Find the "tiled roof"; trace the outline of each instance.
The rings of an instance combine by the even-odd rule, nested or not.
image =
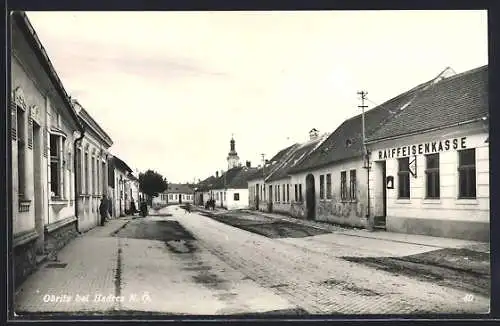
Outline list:
[[[198,191],[205,191],[210,189],[211,187],[211,185],[215,184],[216,178],[213,176],[211,176],[198,183],[197,188]]]
[[[307,170],[316,169],[334,162],[349,159],[357,156],[361,157],[363,148],[362,143],[362,113],[345,121],[312,153],[304,160],[289,170],[290,174],[296,173]],[[384,124],[404,106],[415,99],[416,95],[428,85],[432,83],[434,79],[421,84],[406,92],[393,98],[374,108],[365,112],[365,135],[368,137]]]
[[[298,144],[294,144],[292,145],[287,147],[281,150],[269,160],[268,159],[268,164],[267,164],[263,167],[259,168],[252,176],[250,176],[248,180],[250,180],[261,179],[265,173],[266,176],[272,174],[279,166],[282,160],[286,155],[291,153],[296,147],[301,146]]]
[[[416,132],[421,132],[432,129],[444,127],[464,122],[483,117],[488,115],[488,66],[483,66],[444,79],[432,85],[420,93],[413,102],[382,127],[369,136],[368,140],[374,140],[405,135]]]
[[[169,183],[168,186],[167,190],[164,192],[169,193],[177,193],[188,194],[193,193],[193,188],[189,185],[185,184],[181,184]]]
[[[282,157],[281,161],[276,169],[267,177],[266,181],[272,181],[279,180],[288,176],[290,171],[294,166],[307,159],[308,155],[315,150],[318,146],[328,136],[324,135],[323,137],[319,137],[316,139],[294,147],[289,151],[288,155]]]

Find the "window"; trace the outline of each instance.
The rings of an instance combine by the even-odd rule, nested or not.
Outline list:
[[[226,199],[226,192],[224,192],[224,202]]]
[[[64,193],[63,184],[64,180],[63,179],[64,168],[63,165],[62,148],[64,148],[64,140],[61,136],[52,134],[50,136],[50,162],[51,184],[51,197],[63,198]]]
[[[216,192],[216,200],[219,200],[219,192]]]
[[[172,200],[173,198],[172,194],[169,194],[168,198],[170,199],[168,200]]]
[[[341,199],[342,201],[346,201],[348,196],[347,185],[347,176],[346,171],[342,171],[341,174]]]
[[[239,201],[239,193],[234,193],[234,201]]]
[[[426,176],[426,198],[440,198],[440,184],[439,161],[439,154],[431,154],[426,156],[426,168],[425,172]]]
[[[85,194],[89,194],[89,174],[88,153],[86,152],[84,156],[84,162],[85,176],[84,174],[85,185],[84,192]]]
[[[18,135],[17,140],[18,159],[17,163],[18,173],[18,194],[21,198],[25,196],[26,189],[25,168],[25,155],[26,147],[25,130],[26,126],[25,117],[25,111],[18,107],[17,112],[17,131]]]
[[[398,198],[407,199],[411,198],[410,197],[410,185],[409,162],[409,158],[408,157],[404,158],[398,159]]]
[[[350,193],[349,195],[351,200],[356,200],[357,195],[356,182],[356,170],[350,170]]]
[[[459,151],[459,165],[458,169],[459,173],[459,198],[476,198],[476,174],[475,153],[475,149],[469,149],[465,150]]]
[[[80,192],[84,191],[83,190],[81,178],[82,176],[82,161],[81,163],[82,158],[81,153],[81,149],[79,148],[77,148],[76,157],[76,168],[77,170],[75,171],[78,177],[78,179],[80,183],[79,187],[78,187]]]
[[[290,186],[288,183],[286,186],[286,196],[287,194],[286,198],[286,202],[290,202]]]
[[[324,199],[325,195],[324,192],[325,180],[324,175],[320,175],[320,199]]]
[[[96,181],[97,179],[96,186],[96,195],[100,195],[100,188],[101,184],[100,175],[99,162],[100,161],[96,160],[96,174],[97,172]]]
[[[298,201],[298,186],[296,183],[294,186],[294,200],[297,201]]]
[[[332,199],[332,195],[331,174],[327,174],[326,177],[326,198],[328,199]]]
[[[280,185],[277,185],[277,202],[280,202]]]
[[[286,188],[284,183],[282,186],[282,201],[285,202],[286,202]]]
[[[302,184],[299,184],[299,201],[302,202],[303,202],[302,188]]]

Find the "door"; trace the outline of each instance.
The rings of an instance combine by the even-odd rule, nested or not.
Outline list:
[[[255,196],[255,205],[257,211],[259,208],[259,193],[260,193],[259,191],[260,189],[258,184],[256,184],[255,193],[256,191]]]
[[[312,174],[308,174],[306,178],[306,201],[307,215],[307,219],[312,220],[314,220],[316,211],[315,208],[316,201],[315,194],[315,182],[314,177]]]
[[[376,170],[373,172],[377,174],[375,177],[376,182],[375,189],[376,193],[374,197],[376,201],[373,206],[375,207],[374,218],[374,227],[379,228],[385,228],[386,223],[387,207],[387,185],[386,164],[385,160],[380,162],[375,163]]]
[[[273,190],[272,185],[269,185],[269,189],[268,202],[268,212],[271,213],[272,213],[273,209]]]

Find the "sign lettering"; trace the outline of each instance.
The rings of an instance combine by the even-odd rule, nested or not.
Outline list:
[[[467,137],[463,137],[459,138],[456,138],[444,140],[440,140],[431,142],[424,143],[392,148],[378,151],[378,160],[383,160],[387,159],[407,157],[413,155],[420,155],[436,153],[452,150],[461,150],[467,148],[466,143]]]

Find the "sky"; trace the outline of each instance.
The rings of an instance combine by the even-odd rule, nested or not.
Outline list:
[[[207,12],[27,12],[28,16],[67,92],[81,104],[114,141],[111,151],[135,170],[143,172],[150,168],[159,172],[171,182],[191,182],[205,179],[217,171],[227,170],[227,156],[232,135],[242,164],[249,160],[254,167],[262,163],[262,154],[269,159],[280,150],[294,143],[307,141],[312,127],[323,133],[331,133],[346,119],[361,113],[358,91],[367,91],[368,110],[421,83],[431,79],[449,66],[457,73],[488,64],[487,11],[367,11]]]

